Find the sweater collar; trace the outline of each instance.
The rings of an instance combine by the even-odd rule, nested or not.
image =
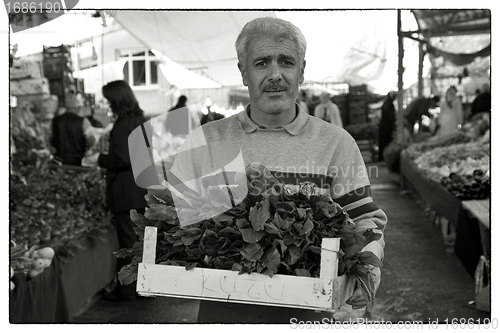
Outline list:
[[[295,107],[297,114],[294,120],[290,123],[277,129],[282,128],[286,130],[290,134],[294,136],[301,134],[304,130],[309,120],[309,115],[302,110],[300,108],[298,104],[295,104]],[[240,125],[243,130],[247,133],[252,133],[259,129],[267,129],[258,125],[251,119],[249,115],[250,111],[250,104],[244,111],[237,114],[236,118]]]

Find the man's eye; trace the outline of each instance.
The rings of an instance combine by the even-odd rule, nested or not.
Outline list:
[[[282,65],[287,66],[292,66],[295,64],[291,61],[287,60],[283,60],[282,63]]]
[[[262,62],[264,61],[256,63],[256,65],[254,66],[259,67],[265,67],[266,66],[266,62]]]

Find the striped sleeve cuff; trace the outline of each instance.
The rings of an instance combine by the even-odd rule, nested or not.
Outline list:
[[[338,204],[342,206],[353,220],[363,215],[379,210],[378,206],[373,203],[371,196],[371,192],[370,185],[366,185],[368,186],[361,187],[346,194],[341,197],[334,199]]]

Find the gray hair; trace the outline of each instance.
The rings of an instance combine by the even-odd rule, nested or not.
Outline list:
[[[274,17],[260,17],[249,22],[244,26],[237,39],[235,45],[239,63],[242,65],[246,63],[247,50],[250,43],[253,38],[258,37],[267,36],[272,38],[277,41],[290,40],[295,43],[299,51],[299,59],[302,67],[307,47],[307,43],[305,38],[301,31],[294,25],[290,22]]]

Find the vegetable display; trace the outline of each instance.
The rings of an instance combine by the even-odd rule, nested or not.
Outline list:
[[[417,166],[425,175],[428,179],[441,184],[446,188],[456,197],[462,200],[485,199],[489,197],[491,192],[490,177],[490,159],[491,151],[490,144],[489,115],[485,113],[479,115],[463,126],[461,130],[440,138],[433,138],[410,146],[405,150],[405,154],[414,161]]]
[[[110,223],[110,216],[105,207],[105,183],[97,169],[81,172],[72,171],[53,162],[52,148],[48,143],[50,122],[39,119],[30,111],[30,105],[25,103],[11,110],[11,152],[9,182],[9,198],[11,253],[10,263],[15,272],[28,273],[31,263],[20,258],[19,253],[23,254],[30,249],[34,251],[49,247],[53,249],[62,260],[72,256],[75,250],[83,248],[81,242],[84,237],[102,237]],[[39,261],[37,265],[39,271],[44,265]]]
[[[146,196],[148,207],[144,215],[131,210],[131,219],[137,226],[135,230],[141,240],[129,249],[122,249],[116,252],[117,257],[132,257],[132,263],[122,268],[119,274],[120,282],[126,284],[133,282],[137,276],[137,266],[142,260],[144,228],[151,225],[157,228],[156,264],[184,266],[187,270],[197,267],[235,270],[242,274],[255,272],[268,275],[281,274],[314,277],[319,277],[321,242],[322,238],[340,237],[339,275],[347,274],[355,278],[369,301],[368,310],[373,306],[375,288],[371,268],[383,266],[381,262],[372,252],[362,250],[367,244],[380,238],[382,233],[372,221],[353,222],[345,211],[327,194],[316,194],[313,186],[304,186],[296,192],[265,172],[264,168],[260,167],[259,177],[249,171],[246,176],[249,190],[243,201],[224,212],[213,217],[205,218],[211,207],[217,207],[228,190],[234,195],[243,187],[207,186],[207,196],[202,197],[184,193],[184,201],[164,186],[151,186]],[[198,222],[182,227],[179,221],[179,216],[192,218]]]

